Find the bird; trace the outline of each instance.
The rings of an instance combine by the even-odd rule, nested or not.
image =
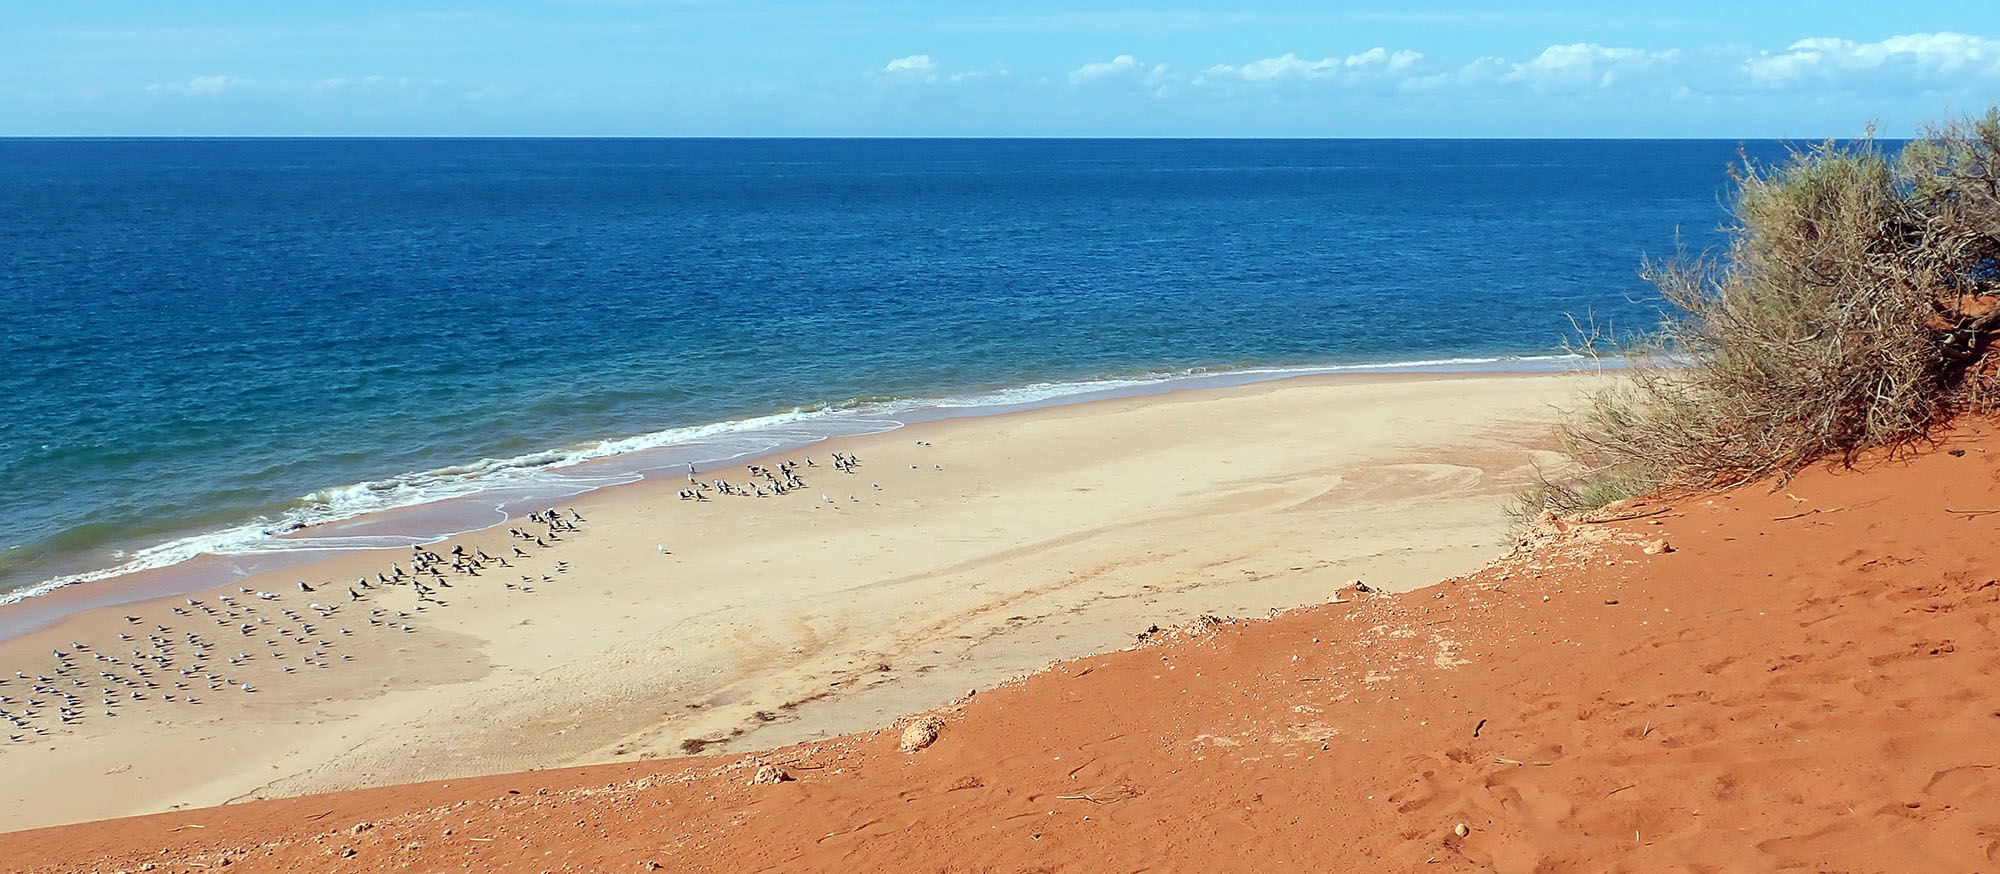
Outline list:
[[[315,591],[313,588],[303,581],[298,581],[298,585],[301,591],[309,593]]]
[[[658,550],[662,555],[670,554],[670,550],[667,549],[663,543],[658,546]]]

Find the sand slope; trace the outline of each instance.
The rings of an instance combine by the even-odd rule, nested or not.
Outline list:
[[[0,643],[0,694],[40,700],[39,735],[0,741],[0,831],[236,801],[572,765],[761,748],[861,731],[1067,657],[1125,646],[1135,629],[1216,612],[1248,616],[1319,601],[1348,578],[1404,589],[1476,568],[1507,548],[1500,507],[1547,455],[1549,406],[1571,396],[1572,376],[1410,374],[1305,378],[943,421],[813,447],[806,488],[785,496],[679,500],[684,477],[609,489],[575,502],[587,522],[544,549],[493,529],[436,546],[524,556],[475,576],[450,573],[427,603],[408,585],[357,588],[409,551],[359,553],[193,595],[79,613],[57,627]],[[81,716],[60,724],[51,710],[62,702],[36,685],[80,696]],[[122,666],[158,655],[167,659],[142,688]],[[831,469],[832,450],[861,456],[853,474]],[[52,652],[87,644],[66,669]],[[746,480],[734,464],[702,476]]]
[[[906,754],[897,728],[758,754],[522,774],[281,800],[0,836],[0,857],[19,870],[215,870],[407,870],[988,871],[1417,871],[1966,871],[1991,869],[2000,853],[2000,657],[1992,645],[2000,588],[1989,542],[2000,511],[2000,435],[1982,425],[1911,461],[1876,461],[1862,471],[1811,470],[1780,490],[1631,504],[1620,521],[1575,526],[1476,574],[1402,595],[1363,594],[1267,620],[1196,624],[1125,651],[1078,659],[947,707],[935,745]],[[791,782],[752,785],[760,763],[783,768]]]

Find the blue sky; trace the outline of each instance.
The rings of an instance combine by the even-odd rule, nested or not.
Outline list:
[[[510,2],[285,2],[106,0],[72,4],[12,4],[0,17],[0,135],[1019,136],[1240,136],[1439,137],[1528,136],[1803,138],[1854,134],[1872,120],[1893,137],[1931,119],[1982,111],[2000,99],[2000,28],[1986,3],[1771,3],[1682,0],[1625,12],[1603,2],[1172,3],[766,2],[759,0],[514,0]]]

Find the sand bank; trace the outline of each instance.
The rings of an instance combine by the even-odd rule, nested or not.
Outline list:
[[[1565,376],[1383,376],[1310,378],[938,422],[813,447],[806,488],[782,497],[680,501],[681,483],[645,483],[602,491],[577,503],[582,529],[540,548],[494,528],[450,543],[511,560],[471,578],[453,574],[422,603],[411,586],[348,590],[409,554],[360,553],[191,596],[88,612],[0,647],[1,693],[36,701],[47,733],[0,745],[0,830],[251,799],[568,765],[753,749],[868,729],[1062,658],[1124,646],[1149,625],[1175,625],[1205,613],[1241,616],[1321,601],[1351,578],[1401,590],[1474,569],[1506,548],[1500,506],[1546,455],[1548,409],[1573,389]],[[22,686],[56,687],[83,702],[70,725],[47,719],[60,701]],[[828,467],[835,450],[862,459],[851,475]],[[151,655],[150,670],[142,679],[128,665]],[[747,479],[739,467],[702,476]]]

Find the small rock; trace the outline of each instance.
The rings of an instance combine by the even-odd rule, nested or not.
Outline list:
[[[640,867],[646,870],[659,870],[664,866],[652,860],[645,860],[640,863]]]
[[[355,824],[350,830],[350,834],[358,835],[374,827],[372,822],[363,821]]]
[[[348,848],[344,848],[340,855],[344,858],[351,858],[356,855],[356,851],[350,847]]]
[[[1643,550],[1644,554],[1651,555],[1656,555],[1670,553],[1674,551],[1670,544],[1664,539],[1656,539],[1646,544]]]
[[[944,722],[940,717],[933,715],[923,717],[911,723],[904,731],[900,739],[899,748],[905,752],[913,752],[926,748],[936,741]]]
[[[1457,836],[1463,838],[1469,834],[1469,827],[1462,822],[1457,824],[1453,828],[1453,833]]]
[[[750,781],[750,785],[767,785],[791,781],[793,778],[783,769],[771,764],[762,764]]]

